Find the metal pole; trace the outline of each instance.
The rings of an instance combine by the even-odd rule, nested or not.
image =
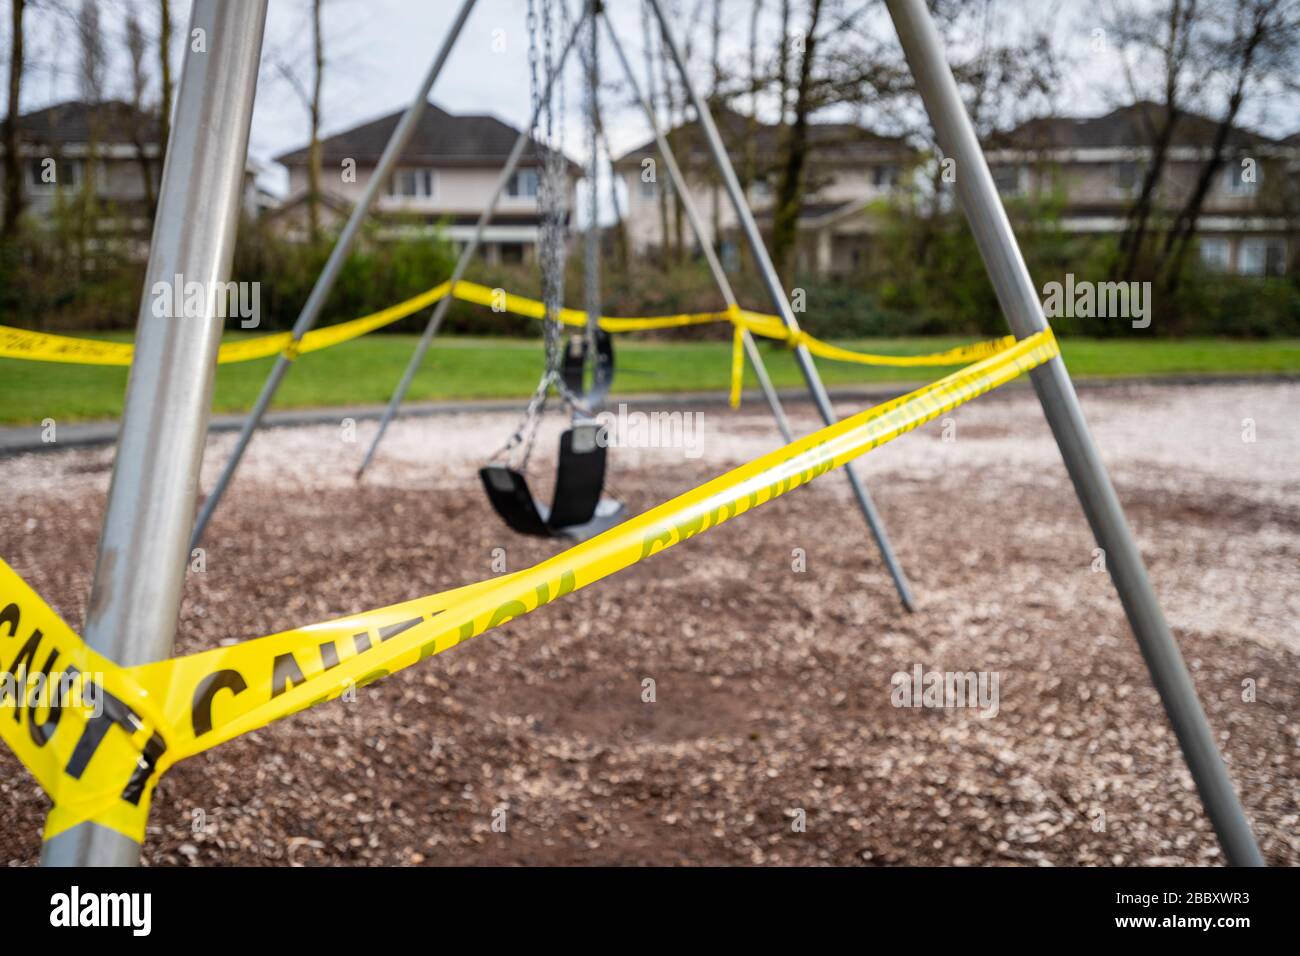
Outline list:
[[[121,665],[132,666],[164,658],[171,653],[187,563],[187,535],[193,514],[223,320],[217,312],[218,285],[229,276],[243,189],[248,140],[268,0],[231,3],[220,0],[195,0],[190,31],[203,30],[207,38],[206,52],[187,52],[163,174],[121,428],[84,633],[88,645]],[[116,831],[85,822],[43,844],[43,865],[135,865],[141,846]],[[168,288],[182,277],[186,285],[198,281],[206,291],[207,310],[203,319],[155,316],[153,290],[158,282]]]
[[[1179,650],[1162,613],[1117,496],[1088,429],[1063,360],[1058,357],[1029,373],[1092,531],[1102,549],[1119,597],[1228,861],[1235,865],[1264,865]],[[941,40],[922,0],[886,0],[906,57],[944,154],[956,161],[958,195],[1011,330],[1022,339],[1048,327],[1040,302],[944,54]]]
[[[733,289],[721,265],[698,210],[690,194],[674,153],[658,122],[651,105],[642,93],[612,23],[607,16],[602,17],[611,43],[634,95],[645,113],[671,182],[676,190],[694,234],[700,245],[711,272],[729,308],[737,307],[738,302]],[[793,434],[783,408],[771,381],[760,353],[749,330],[744,328],[742,335],[745,349],[783,438],[787,443],[793,440]]]
[[[584,294],[586,314],[586,357],[594,378],[599,360],[596,344],[598,324],[601,311],[600,268],[600,232],[598,218],[599,197],[598,180],[599,153],[598,90],[598,60],[599,36],[597,15],[601,7],[599,0],[589,0],[584,6],[585,18],[589,31],[585,76],[587,87],[587,105],[590,158],[589,175],[589,221],[585,235]]]
[[[785,326],[792,332],[799,331],[799,326],[740,185],[721,138],[707,106],[690,77],[686,64],[660,0],[649,0],[659,22],[663,38],[697,113],[699,121],[739,221],[773,303]],[[865,486],[851,465],[846,465],[844,470],[877,544],[905,608],[911,612],[914,606],[909,584],[896,558],[880,517]],[[794,348],[795,357],[823,421],[831,425],[838,419],[807,347],[799,345]]]
[[[428,96],[450,53],[476,1],[465,0],[419,90],[391,135],[360,200],[352,211],[292,330],[292,339],[295,344],[316,324],[321,310],[360,232],[362,225],[400,158],[427,103]],[[282,354],[278,358],[240,432],[235,447],[202,507],[191,536],[190,547],[196,547],[231,480],[253,435],[292,363]]]
[[[380,422],[378,429],[356,474],[359,481],[371,463],[390,423],[396,415],[414,377],[443,321],[452,301],[455,288],[475,256],[505,188],[517,168],[530,136],[529,132],[536,124],[542,103],[549,98],[554,84],[561,75],[567,57],[580,33],[582,22],[581,17],[571,33],[528,123],[518,137],[495,186],[491,199],[480,215],[470,240],[462,250],[452,273],[447,295],[437,303]]]

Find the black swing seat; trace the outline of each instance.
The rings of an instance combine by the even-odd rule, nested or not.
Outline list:
[[[564,432],[560,440],[558,469],[552,505],[549,509],[535,499],[528,486],[526,478],[520,471],[503,465],[487,465],[479,473],[490,502],[508,526],[519,533],[547,537],[561,537],[582,541],[608,530],[623,520],[625,509],[622,503],[602,497],[606,468],[607,448],[597,441],[600,426],[593,422],[581,422]]]

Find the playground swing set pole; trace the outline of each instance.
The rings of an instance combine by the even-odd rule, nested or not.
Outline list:
[[[587,117],[590,155],[589,176],[589,219],[585,233],[584,256],[584,302],[586,313],[585,337],[586,343],[586,363],[591,369],[593,390],[598,375],[597,367],[600,360],[596,346],[598,325],[601,312],[601,232],[599,222],[599,143],[600,125],[598,119],[598,65],[599,33],[598,14],[601,9],[600,0],[586,0],[583,4],[584,18],[589,34],[584,76],[587,98]]]
[[[314,326],[371,209],[387,183],[409,140],[427,103],[428,97],[475,4],[475,0],[464,0],[418,92],[393,131],[359,201],[354,207],[292,330],[292,342],[296,345]],[[194,525],[190,541],[190,549],[197,547],[252,438],[293,360],[281,353],[265,382],[253,408],[243,423],[236,444],[206,500]]]
[[[1056,357],[1029,373],[1090,527],[1105,556],[1107,568],[1229,864],[1263,866],[1263,860],[1179,650],[1161,610],[1117,496],[1083,416],[1074,387],[1061,357]],[[1021,339],[1049,328],[1036,292],[944,53],[942,42],[923,0],[887,0],[887,5],[911,71],[945,156],[955,161],[957,193],[1009,326]]]
[[[527,125],[517,138],[488,203],[481,213],[471,237],[461,252],[453,269],[446,295],[437,303],[381,419],[380,423],[355,477],[360,480],[372,462],[391,422],[397,415],[408,390],[445,318],[454,297],[454,292],[477,253],[486,230],[496,212],[501,196],[517,169],[530,138],[530,131],[536,124],[542,103],[550,96],[553,85],[561,74],[569,53],[578,39],[583,21],[580,16],[560,54],[557,64]]]
[[[643,95],[621,43],[608,16],[602,15],[606,31],[632,92],[645,114],[673,187],[680,199],[693,233],[700,246],[710,270],[729,309],[737,308],[738,301],[706,231],[703,220],[689,192],[674,153],[655,116],[653,107]],[[781,403],[769,376],[763,359],[749,330],[743,328],[742,337],[745,350],[784,440],[788,443],[793,441],[793,434]]]
[[[736,215],[774,306],[787,329],[792,333],[800,331],[798,322],[768,252],[711,114],[688,70],[682,52],[660,0],[649,0],[660,26],[661,34],[683,85],[687,91]],[[849,462],[843,469],[891,576],[903,605],[909,612],[915,609],[909,583],[895,555],[881,518],[869,493],[853,465]],[[825,424],[830,425],[838,420],[811,354],[802,343],[793,349],[796,360],[812,397]]]
[[[172,650],[187,567],[187,540],[193,515],[223,321],[216,308],[218,284],[228,279],[234,248],[268,0],[194,0],[189,36],[204,31],[206,50],[187,51],[163,173],[123,415],[84,632],[87,645],[117,663],[129,667],[168,657]],[[126,866],[138,863],[141,844],[111,829],[86,821],[43,843],[41,861],[46,866]],[[207,290],[203,318],[155,316],[152,290],[158,282],[168,286],[182,276]]]

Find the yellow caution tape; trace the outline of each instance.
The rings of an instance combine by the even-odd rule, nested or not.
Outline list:
[[[29,331],[0,325],[0,357],[36,361],[112,366],[130,366],[134,349],[131,344],[110,342]]]
[[[393,323],[436,302],[447,294],[449,283],[445,282],[418,295],[373,314],[328,327],[308,332],[295,344],[289,331],[221,344],[218,355],[219,364],[237,363],[284,354],[291,359],[302,353],[317,351],[346,342]],[[109,366],[130,366],[134,351],[134,345],[36,332],[0,326],[0,357],[38,361]]]
[[[776,316],[735,308],[722,311],[643,317],[598,317],[599,326],[612,334],[683,327],[729,321],[763,337],[806,347],[815,355],[830,360],[882,366],[907,367],[962,365],[1009,347],[1015,340],[1011,336],[926,355],[900,356],[865,353],[831,345],[804,332],[790,332]],[[325,328],[308,331],[296,344],[288,331],[220,345],[218,361],[221,365],[280,355],[292,360],[303,354],[328,348],[363,336],[433,304],[448,294],[450,283],[445,282],[425,292],[373,314]],[[108,366],[130,366],[133,353],[133,345],[50,334],[0,326],[0,358]],[[524,317],[543,319],[547,313],[544,302],[460,279],[451,295],[456,299]],[[564,307],[558,318],[566,325],[580,327],[586,324],[586,312]]]
[[[499,289],[494,289],[464,280],[457,283],[452,295],[459,300],[488,307],[496,311],[537,319],[545,319],[546,307],[543,302]],[[598,317],[598,325],[607,332],[616,333],[660,329],[714,323],[727,320],[730,314],[724,311],[645,317]],[[588,315],[585,311],[565,307],[560,310],[559,320],[566,325],[585,327]]]
[[[906,395],[868,410],[782,447],[524,571],[381,609],[191,655],[130,668],[119,667],[90,649],[7,564],[0,560],[0,678],[9,675],[10,695],[0,695],[0,708],[13,707],[12,717],[0,712],[0,734],[54,800],[45,831],[46,839],[89,819],[138,840],[143,837],[149,799],[158,777],[176,762],[421,661],[597,581],[788,492],[1060,354],[1049,330]],[[59,681],[84,675],[92,692],[63,698],[56,706],[34,702],[26,691],[39,673]]]
[[[736,409],[740,407],[743,388],[744,360],[743,339],[745,331],[741,325],[737,324],[734,328],[733,335],[731,383],[729,400],[731,408]]]

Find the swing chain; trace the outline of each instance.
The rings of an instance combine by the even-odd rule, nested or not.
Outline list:
[[[539,229],[538,252],[545,311],[543,319],[544,371],[513,434],[489,460],[506,459],[512,467],[522,470],[528,466],[552,387],[568,406],[590,414],[579,396],[575,395],[562,379],[563,355],[561,312],[563,307],[566,254],[567,202],[567,161],[563,153],[565,97],[554,40],[555,17],[552,0],[540,0],[540,16],[536,0],[527,0],[531,105],[535,123],[529,132],[539,160],[538,181]],[[566,32],[569,26],[567,4],[560,3],[559,27]],[[557,88],[559,100],[558,123],[553,99]],[[544,83],[539,76],[539,65],[544,72]],[[541,37],[540,55],[538,47],[539,24]]]

